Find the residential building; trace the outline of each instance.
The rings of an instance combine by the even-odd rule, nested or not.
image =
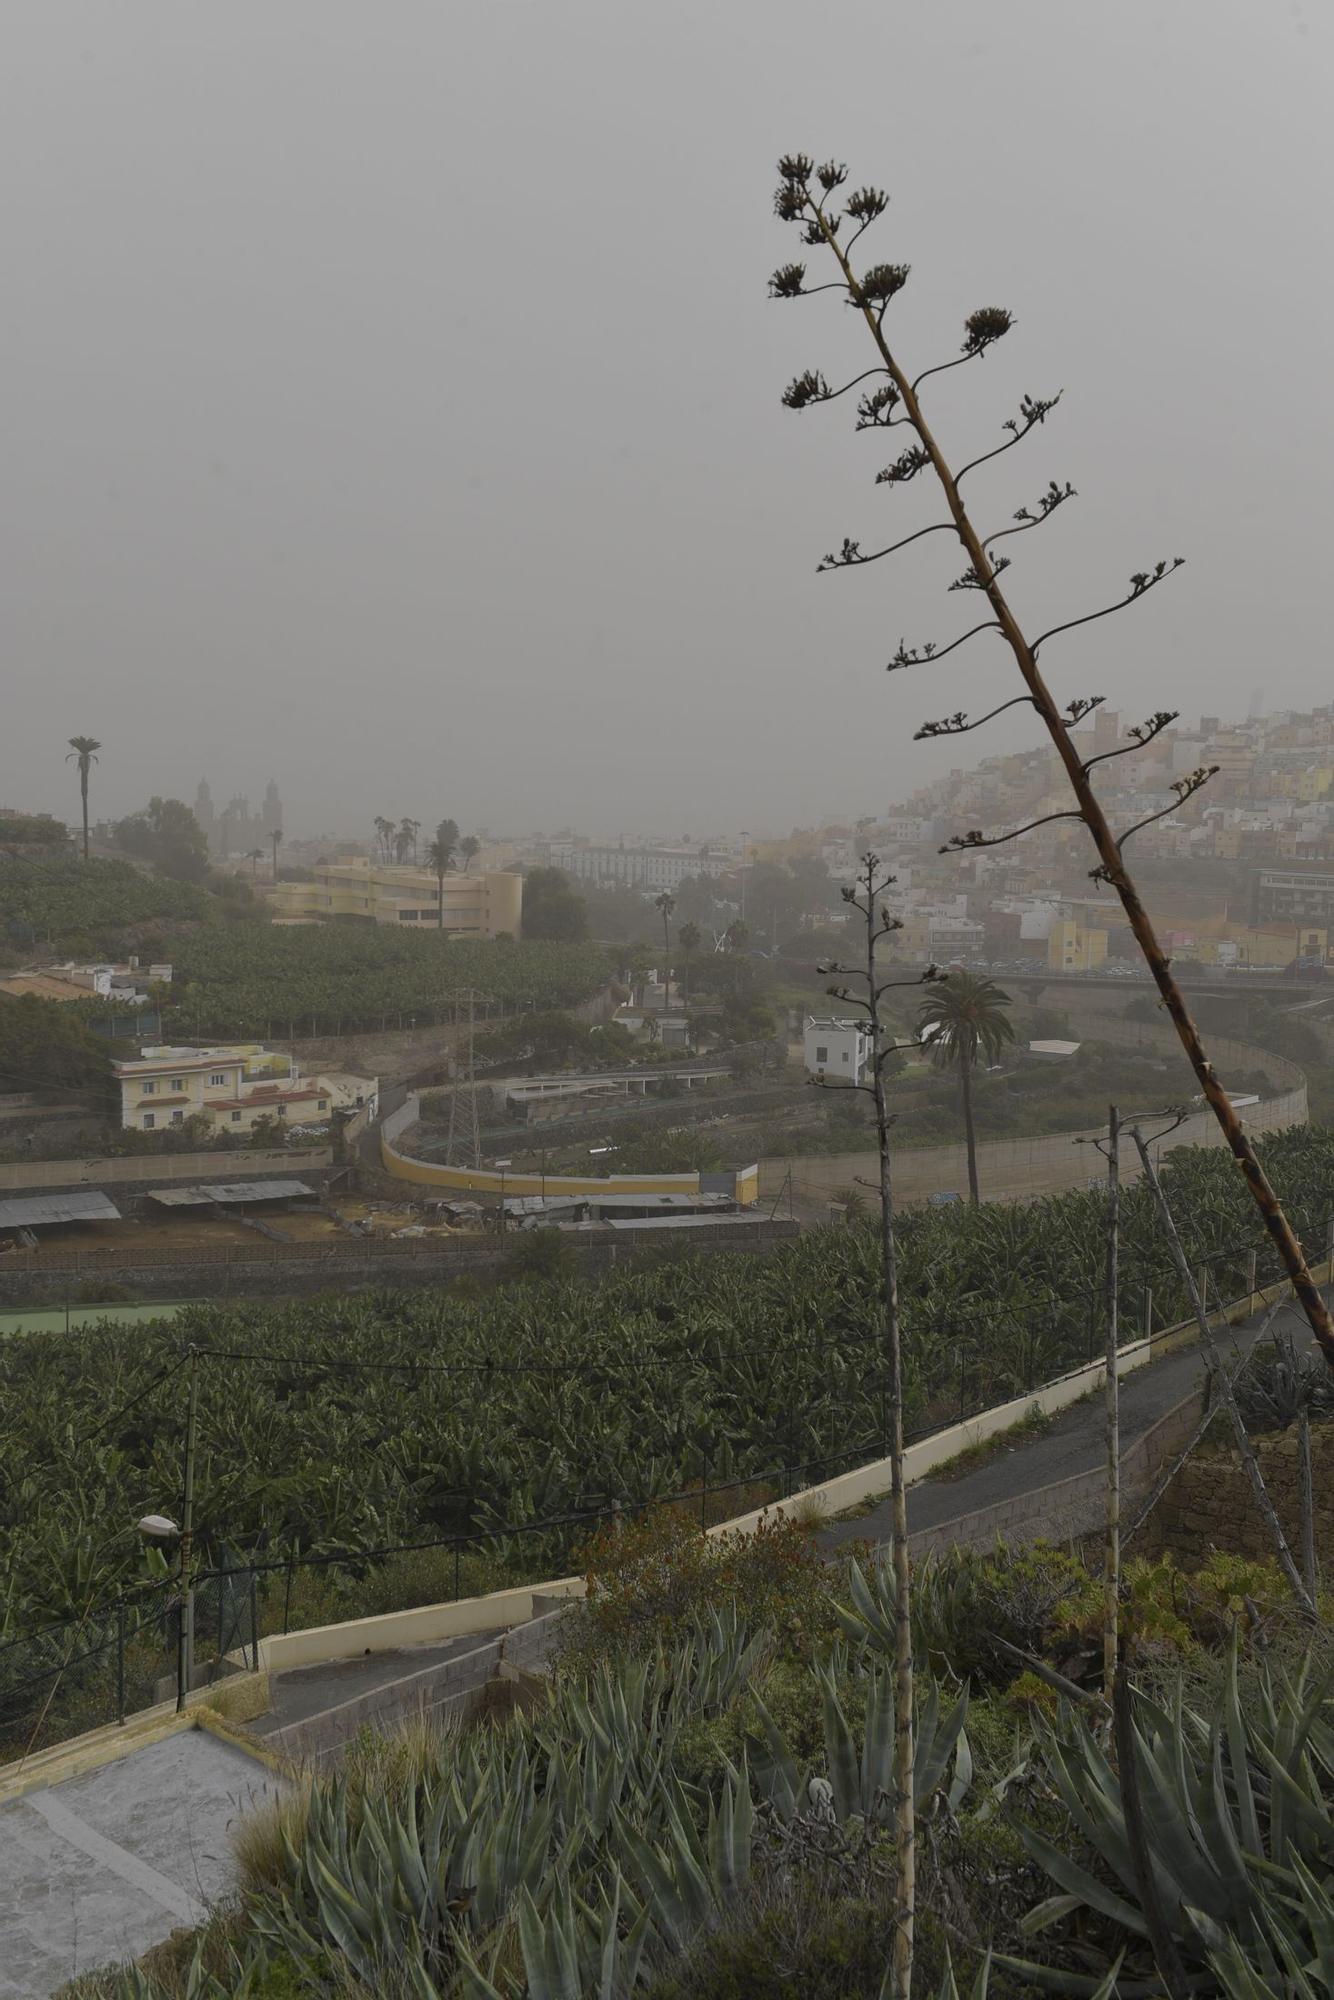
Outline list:
[[[1260,867],[1253,874],[1251,888],[1251,923],[1255,926],[1310,923],[1334,927],[1334,872],[1328,868],[1299,868]]]
[[[293,1127],[327,1122],[334,1109],[353,1109],[377,1096],[376,1080],[350,1078],[303,1078],[291,1057],[251,1043],[207,1048],[162,1046],[144,1048],[139,1058],[113,1063],[113,1074],[121,1090],[121,1128],[152,1131],[181,1126],[192,1117],[204,1116],[216,1130],[245,1135],[262,1119],[272,1119]]]
[[[580,880],[636,887],[647,891],[676,890],[685,878],[702,876],[715,877],[732,872],[736,865],[734,858],[707,847],[699,848],[565,844],[552,842],[549,863]]]
[[[444,875],[442,899],[438,878],[428,869],[382,863],[359,857],[316,865],[310,881],[272,883],[263,889],[277,922],[309,924],[345,917],[424,929],[442,928],[449,935],[470,937],[519,936],[522,918],[522,877],[506,872],[451,872]]]
[[[813,1076],[854,1084],[862,1083],[871,1052],[871,1038],[867,1024],[855,1019],[823,1019],[807,1018],[804,1031],[804,1067]]]
[[[1047,939],[1047,961],[1050,969],[1064,971],[1094,971],[1106,963],[1108,934],[1105,930],[1086,927],[1076,919],[1060,918],[1053,923]]]

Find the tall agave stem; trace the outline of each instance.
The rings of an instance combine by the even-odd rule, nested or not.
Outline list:
[[[783,159],[777,206],[780,218],[804,224],[806,242],[828,246],[843,279],[835,286],[858,311],[868,331],[894,404],[919,441],[884,476],[904,481],[929,464],[943,492],[951,528],[965,551],[969,567],[960,583],[983,594],[1019,672],[1029,701],[1043,722],[1077,801],[1074,814],[1087,826],[1099,860],[1094,874],[1115,891],[1201,1088],[1240,1167],[1327,1362],[1334,1370],[1334,1318],[1312,1279],[1301,1247],[1212,1064],[1124,859],[1123,849],[1094,791],[1089,769],[1039,668],[1036,645],[1027,638],[998,581],[1006,558],[993,559],[967,511],[955,476],[926,419],[912,380],[890,347],[883,329],[885,309],[908,275],[905,266],[878,265],[858,279],[848,256],[853,242],[888,205],[881,190],[861,190],[842,212],[858,225],[846,247],[838,239],[839,216],[830,213],[829,198],[846,177],[846,169],[833,162],[817,170],[803,154]],[[1011,315],[999,309],[986,309],[964,355],[969,359],[1009,328]],[[774,296],[793,297],[803,294],[802,266],[788,266],[774,276]],[[828,388],[817,382],[816,392],[795,400],[826,400]],[[1157,579],[1135,578],[1132,598]],[[1207,776],[1202,772],[1178,795],[1184,797]],[[1164,715],[1141,738],[1141,742],[1172,718]],[[825,191],[823,198],[811,188],[813,177]]]
[[[879,858],[869,851],[863,858],[857,889],[845,888],[842,896],[864,918],[864,965],[858,969],[825,962],[820,969],[844,974],[865,982],[865,999],[836,984],[827,990],[834,996],[864,1013],[870,1041],[869,1082],[855,1085],[873,1097],[879,1170],[884,1359],[887,1384],[887,1452],[890,1460],[891,1562],[894,1581],[895,1731],[894,1768],[895,1882],[895,1930],[888,1985],[889,2000],[910,2000],[914,1951],[916,1836],[914,1794],[915,1742],[913,1704],[914,1668],[911,1617],[910,1570],[904,1465],[903,1372],[890,1134],[892,1123],[885,1088],[885,1070],[896,1043],[881,1014],[881,998],[896,986],[917,986],[940,977],[933,965],[914,980],[882,980],[877,962],[880,945],[902,926],[882,901],[894,878],[881,872]]]

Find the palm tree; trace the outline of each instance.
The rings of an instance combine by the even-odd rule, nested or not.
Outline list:
[[[670,917],[675,908],[675,899],[669,892],[664,890],[654,900],[655,906],[662,914],[664,941],[664,1009],[670,1009],[670,936],[669,923]]]
[[[451,844],[438,835],[428,846],[426,858],[428,866],[436,873],[438,885],[438,928],[443,931],[444,880],[449,868],[452,848]]]
[[[259,861],[263,859],[263,850],[257,847],[249,851],[246,857],[252,861],[252,880],[257,876],[257,869]]]
[[[680,928],[678,935],[678,943],[684,957],[684,1008],[689,1011],[689,987],[690,955],[699,946],[701,935],[698,925],[688,920]]]
[[[457,822],[450,818],[445,818],[437,825],[435,839],[437,844],[445,850],[445,869],[452,865],[453,854],[459,845],[459,828]]]
[[[476,836],[470,834],[462,839],[460,846],[460,852],[463,857],[463,872],[467,874],[471,861],[480,852],[481,842]]]
[[[970,1199],[973,1205],[980,1203],[971,1086],[972,1071],[979,1055],[991,1064],[1006,1044],[1014,1040],[1015,1031],[1006,1011],[1011,997],[989,979],[958,971],[939,983],[921,1004],[917,1016],[923,1044],[929,1048],[934,1065],[943,1069],[958,1064],[965,1129]]]
[[[394,856],[400,864],[411,854],[414,865],[416,865],[420,827],[420,822],[404,816],[394,837]]]
[[[387,863],[392,857],[392,843],[394,836],[394,822],[385,816],[376,816],[373,823],[375,828],[380,858]]]
[[[98,761],[96,753],[101,747],[99,740],[84,736],[77,736],[69,739],[69,753],[65,761],[72,761],[76,759],[81,793],[83,857],[86,863],[89,858],[89,822],[88,799],[90,766]]]
[[[272,881],[277,884],[279,877],[278,850],[283,838],[282,829],[273,829],[270,834],[273,852],[272,871]]]

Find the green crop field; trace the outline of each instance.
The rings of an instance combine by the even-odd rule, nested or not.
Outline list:
[[[449,1017],[453,997],[472,989],[489,1000],[483,1014],[495,1008],[562,1008],[591,996],[608,976],[606,956],[598,947],[584,944],[467,940],[427,933],[412,934],[369,924],[339,924],[311,926],[237,925],[191,934],[174,947],[175,979],[167,1020],[173,1032],[219,1037],[333,1034]]]
[[[706,1470],[716,1482],[841,1453],[878,1437],[883,1419],[876,1234],[871,1226],[815,1232],[765,1258],[707,1258],[636,1270],[598,1282],[508,1287],[473,1302],[439,1291],[394,1291],[293,1302],[186,1307],[169,1328],[97,1327],[14,1336],[0,1348],[0,1548],[9,1632],[74,1613],[138,1573],[132,1521],[179,1505],[185,1396],[182,1372],[154,1380],[188,1340],[247,1358],[202,1360],[197,1510],[203,1552],[343,1553],[519,1523],[677,1490]],[[902,1219],[902,1273],[911,1427],[1006,1398],[1085,1359],[1101,1340],[1102,1195],[1090,1189],[1029,1205],[919,1211]],[[1257,1217],[1228,1154],[1195,1149],[1174,1155],[1166,1177],[1192,1260],[1210,1258],[1220,1291],[1240,1291],[1249,1248],[1265,1249]],[[1295,1221],[1313,1250],[1322,1245],[1334,1173],[1334,1133],[1305,1130],[1269,1140],[1262,1151]],[[1151,1283],[1160,1324],[1186,1308],[1143,1190],[1127,1191],[1121,1277],[1127,1338],[1136,1333],[1144,1284]]]
[[[102,860],[83,861],[71,858],[47,861],[15,861],[0,866],[0,939],[21,948],[51,940],[71,948],[108,949],[118,934],[130,926],[168,921],[207,921],[216,913],[216,900],[195,886],[143,873],[126,862]]]

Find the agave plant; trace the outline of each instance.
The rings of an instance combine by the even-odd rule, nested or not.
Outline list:
[[[1334,1668],[1314,1677],[1305,1663],[1294,1680],[1261,1674],[1255,1694],[1242,1705],[1234,1647],[1224,1688],[1211,1716],[1187,1705],[1180,1682],[1170,1710],[1140,1692],[1133,1697],[1134,1741],[1150,1864],[1161,1912],[1183,1962],[1203,1973],[1213,1960],[1236,1967],[1253,1963],[1253,1951],[1281,1963],[1289,1946],[1304,1953],[1303,1965],[1334,1942],[1329,1916],[1334,1867],[1334,1726],[1327,1711]],[[1031,1825],[1019,1828],[1027,1852],[1045,1868],[1059,1892],[1030,1912],[1021,1926],[1030,1936],[1084,1908],[1141,1942],[1149,1936],[1125,1823],[1120,1782],[1086,1717],[1063,1712],[1057,1722],[1036,1719],[1036,1747],[1048,1782],[1100,1871]],[[1075,1980],[1067,1970],[1005,1960],[1031,1981],[1071,1995],[1093,1990],[1096,1980]]]

